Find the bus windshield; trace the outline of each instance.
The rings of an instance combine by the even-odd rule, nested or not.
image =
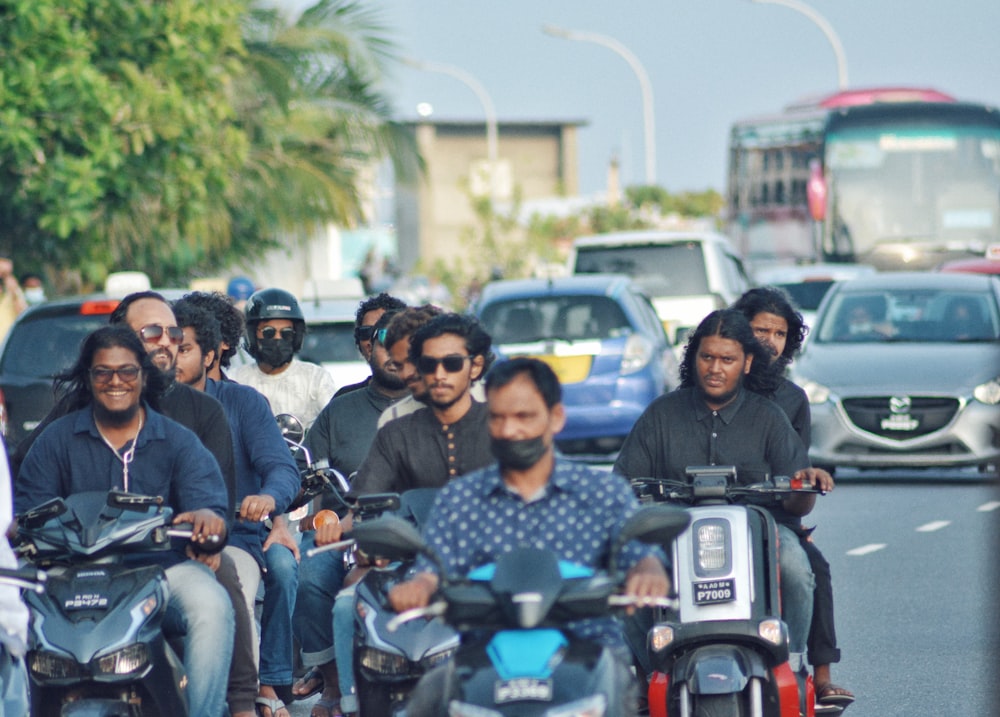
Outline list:
[[[1000,128],[941,124],[910,126],[898,121],[890,127],[866,126],[841,128],[826,137],[825,162],[831,191],[830,204],[836,245],[847,248],[863,262],[874,249],[887,242],[925,240],[943,244],[952,241],[989,243],[1000,233],[1000,218],[997,211],[1000,194]]]

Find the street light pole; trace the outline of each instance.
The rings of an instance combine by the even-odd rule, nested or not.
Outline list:
[[[407,58],[403,61],[409,66],[420,70],[448,75],[458,80],[467,86],[475,93],[483,108],[486,120],[487,136],[487,158],[491,172],[495,170],[498,157],[498,128],[496,111],[491,98],[481,83],[471,74],[457,67],[450,65]]]
[[[838,89],[842,91],[848,89],[848,73],[845,52],[838,36],[829,22],[813,8],[798,0],[751,0],[751,2],[759,4],[772,4],[782,6],[796,11],[804,15],[818,26],[824,34],[832,47],[836,58],[838,75]]]
[[[610,49],[625,60],[637,76],[640,86],[643,110],[646,184],[651,186],[656,184],[656,156],[654,122],[654,111],[652,87],[648,75],[639,60],[628,48],[613,38],[595,33],[565,29],[551,25],[544,25],[541,30],[549,35],[566,39],[594,43]]]

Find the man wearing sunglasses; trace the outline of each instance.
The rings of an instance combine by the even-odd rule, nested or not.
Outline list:
[[[299,303],[291,293],[281,289],[271,288],[255,292],[247,301],[245,309],[245,347],[256,363],[237,367],[231,373],[232,380],[254,387],[267,398],[275,415],[286,413],[296,416],[307,429],[336,392],[336,387],[330,374],[322,366],[298,360],[295,355],[302,347],[306,331],[306,323]]]
[[[360,303],[356,312],[354,332],[355,345],[366,362],[370,361],[373,348],[373,340],[377,322],[388,311],[398,311],[407,307],[405,302],[384,292],[366,299]],[[371,375],[363,381],[344,386],[337,390],[334,397],[367,387],[372,379]]]

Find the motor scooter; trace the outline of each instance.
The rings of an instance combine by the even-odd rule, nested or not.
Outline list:
[[[452,717],[532,717],[630,715],[635,713],[635,693],[630,687],[626,669],[605,646],[578,637],[570,628],[571,623],[588,618],[605,618],[635,603],[633,599],[619,594],[626,574],[617,568],[617,558],[623,545],[633,539],[665,546],[688,524],[685,511],[666,506],[646,506],[628,519],[612,551],[607,573],[559,560],[553,552],[536,548],[521,548],[502,554],[494,564],[481,566],[462,579],[442,577],[439,600],[424,608],[407,611],[390,623],[389,628],[415,618],[439,614],[462,635],[462,643],[442,675],[443,695],[440,714]],[[439,565],[439,575],[446,576],[439,559],[406,524],[376,522],[359,527],[367,534],[354,536],[360,541],[371,537],[385,553],[401,547],[424,552]],[[430,688],[430,681],[418,684],[417,691]],[[674,604],[665,597],[660,604]]]
[[[53,499],[19,516],[17,554],[47,572],[46,590],[41,593],[27,593],[24,597],[32,616],[26,660],[30,679],[31,715],[70,717],[182,717],[188,714],[186,691],[187,680],[180,658],[160,629],[167,606],[168,586],[163,568],[155,564],[135,565],[128,557],[172,549],[172,540],[191,538],[190,525],[171,525],[172,513],[161,497],[102,491],[77,493],[64,499]]]
[[[814,716],[815,700],[812,678],[803,668],[794,669],[789,660],[787,625],[781,620],[778,531],[774,520],[765,507],[799,491],[818,491],[782,476],[750,484],[738,484],[734,466],[704,466],[687,468],[688,482],[638,478],[631,481],[640,500],[686,504],[691,526],[676,539],[673,550],[673,582],[679,594],[679,609],[660,612],[648,636],[648,652],[653,669],[648,690],[650,717],[785,717]]]
[[[23,659],[24,646],[19,636],[3,635],[0,639],[0,715],[28,715],[27,677]],[[37,592],[44,592],[47,577],[45,573],[30,567],[24,568],[0,568],[0,587],[8,587]]]
[[[354,505],[354,528],[348,539],[335,545],[341,547],[353,546],[365,555],[370,566],[359,581],[355,590],[354,658],[352,666],[361,717],[385,717],[402,714],[411,691],[426,672],[451,658],[460,641],[457,632],[443,621],[431,617],[409,621],[392,631],[387,626],[396,615],[389,603],[388,592],[395,584],[405,581],[418,551],[397,550],[389,557],[380,552],[381,543],[368,541],[369,533],[358,528],[375,523],[384,515],[392,515],[419,530],[430,511],[437,488],[418,488],[400,494],[390,493],[361,496]]]

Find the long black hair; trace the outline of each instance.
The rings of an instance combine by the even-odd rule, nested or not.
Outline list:
[[[112,348],[124,348],[133,354],[142,371],[143,384],[142,397],[152,408],[157,409],[160,397],[169,385],[169,379],[151,361],[139,337],[130,329],[124,326],[112,325],[98,328],[87,336],[82,343],[79,356],[73,366],[55,377],[55,387],[61,409],[66,413],[90,405],[93,400],[90,378],[90,371],[97,350]]]
[[[748,389],[757,393],[772,394],[779,383],[780,375],[770,363],[770,355],[766,348],[757,340],[747,319],[742,312],[732,309],[724,309],[715,311],[706,316],[688,339],[680,369],[681,387],[693,387],[698,385],[696,359],[703,338],[713,336],[733,340],[740,344],[745,354],[753,357],[749,373],[743,377],[743,385]]]
[[[777,362],[783,368],[791,362],[800,349],[808,331],[801,313],[797,310],[786,292],[776,287],[756,287],[746,292],[730,307],[741,312],[750,322],[760,313],[770,313],[785,319],[788,325],[788,330],[785,347]]]

